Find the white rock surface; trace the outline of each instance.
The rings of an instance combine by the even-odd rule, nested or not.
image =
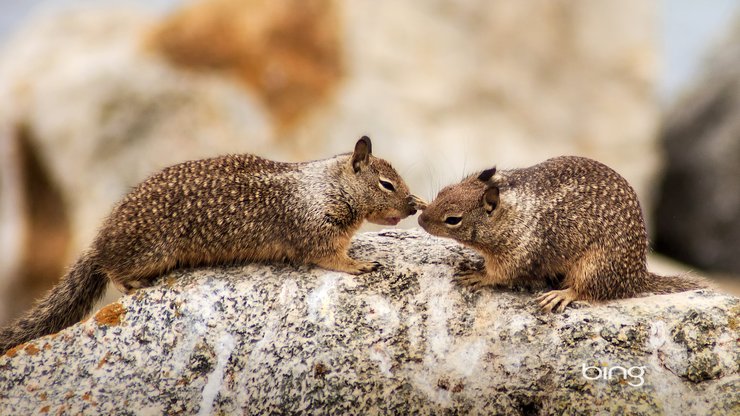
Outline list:
[[[230,414],[305,413],[318,414],[642,414],[731,414],[740,408],[739,298],[710,291],[699,291],[618,301],[590,306],[582,304],[561,314],[542,314],[530,293],[485,290],[477,294],[455,286],[450,278],[457,269],[481,266],[481,258],[451,241],[438,239],[417,231],[386,231],[358,235],[353,242],[352,256],[380,261],[386,266],[380,271],[358,277],[309,267],[256,265],[175,272],[161,280],[163,285],[140,291],[100,310],[94,317],[57,334],[30,342],[0,357],[0,414],[82,413],[105,414]],[[599,367],[588,370],[583,376],[583,366]]]

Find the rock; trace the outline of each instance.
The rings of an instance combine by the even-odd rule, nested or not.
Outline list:
[[[187,4],[155,25],[147,42],[156,53],[171,62],[173,66],[205,72],[219,72],[244,82],[250,90],[255,92],[271,115],[277,128],[286,129],[305,115],[321,107],[342,79],[342,32],[339,26],[339,4],[332,0],[285,0],[266,2],[259,0],[208,0]]]
[[[689,91],[675,104],[667,116],[661,139],[667,156],[667,164],[656,207],[656,249],[682,261],[709,270],[740,275],[740,257],[737,249],[740,245],[740,45],[740,19],[737,19],[732,30],[724,41],[717,46],[707,61],[702,75]]]
[[[350,252],[358,258],[378,260],[385,265],[381,271],[358,277],[309,267],[266,265],[176,271],[161,280],[162,285],[143,290],[99,310],[92,318],[60,332],[17,347],[0,358],[0,414],[72,413],[117,414],[123,413],[250,414],[284,413],[357,414],[599,414],[730,414],[740,409],[740,349],[740,298],[706,290],[610,302],[592,306],[580,304],[562,314],[541,314],[530,292],[484,290],[476,294],[451,282],[454,270],[481,266],[481,258],[457,244],[413,230],[358,234]]]

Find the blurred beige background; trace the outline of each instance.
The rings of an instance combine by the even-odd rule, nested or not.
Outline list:
[[[373,138],[375,154],[391,161],[416,193],[431,199],[441,187],[474,171],[496,165],[502,168],[527,166],[557,155],[576,154],[599,159],[621,172],[637,189],[650,223],[665,161],[660,138],[663,117],[700,71],[703,55],[722,37],[737,6],[731,1],[718,1],[698,9],[688,1],[601,0],[454,1],[211,0],[169,1],[44,1],[0,4],[0,31],[0,231],[0,323],[15,315],[63,274],[64,268],[90,243],[101,220],[128,188],[162,167],[185,160],[244,151],[284,161],[313,160],[349,150],[356,139],[365,133]],[[408,219],[400,226],[415,227],[415,219]]]

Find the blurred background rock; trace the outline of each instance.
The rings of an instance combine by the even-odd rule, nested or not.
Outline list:
[[[128,188],[164,166],[185,160],[245,151],[284,161],[313,160],[349,150],[359,135],[371,135],[376,153],[392,161],[416,193],[431,199],[439,188],[469,173],[495,164],[503,168],[526,166],[560,154],[577,154],[596,158],[619,170],[636,187],[660,248],[704,271],[740,274],[737,252],[739,235],[738,142],[737,70],[732,59],[711,59],[703,76],[699,69],[705,49],[722,35],[738,5],[731,1],[557,0],[499,1],[473,0],[395,1],[267,0],[47,1],[0,2],[0,245],[0,323],[19,313],[63,274],[66,266],[93,240],[98,224]],[[718,45],[718,58],[731,48],[738,58],[737,40]],[[681,93],[692,83],[694,93]],[[415,227],[415,218],[401,224]]]
[[[661,252],[708,270],[740,275],[740,19],[735,19],[730,31],[708,56],[702,72],[670,107],[665,118],[660,137],[668,160],[659,191],[655,213],[656,248]]]

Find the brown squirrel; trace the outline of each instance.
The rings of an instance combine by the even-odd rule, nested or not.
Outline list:
[[[168,167],[139,184],[116,206],[103,224],[89,249],[77,260],[60,282],[24,316],[0,332],[0,354],[22,342],[60,330],[80,320],[103,294],[109,280],[125,293],[152,285],[156,278],[177,267],[199,266],[248,262],[282,262],[317,265],[323,268],[355,274],[377,270],[379,263],[352,259],[346,254],[350,240],[364,220],[385,225],[395,225],[403,218],[416,213],[416,206],[424,203],[418,197],[411,195],[405,182],[387,161],[373,156],[371,140],[366,136],[357,141],[353,152],[327,159],[302,163],[281,163],[246,154],[191,161]]]
[[[488,285],[508,286],[514,283],[534,280],[541,283],[559,281],[561,289],[547,292],[538,298],[543,309],[563,311],[574,300],[597,301],[633,297],[645,292],[668,293],[707,287],[702,281],[676,276],[660,276],[647,271],[646,261],[648,238],[639,202],[633,189],[623,177],[602,163],[583,157],[566,156],[554,158],[528,168],[499,171],[493,168],[468,176],[459,183],[444,188],[418,218],[419,224],[430,234],[454,239],[482,253],[485,260],[485,271],[458,275],[458,282],[476,288]]]

